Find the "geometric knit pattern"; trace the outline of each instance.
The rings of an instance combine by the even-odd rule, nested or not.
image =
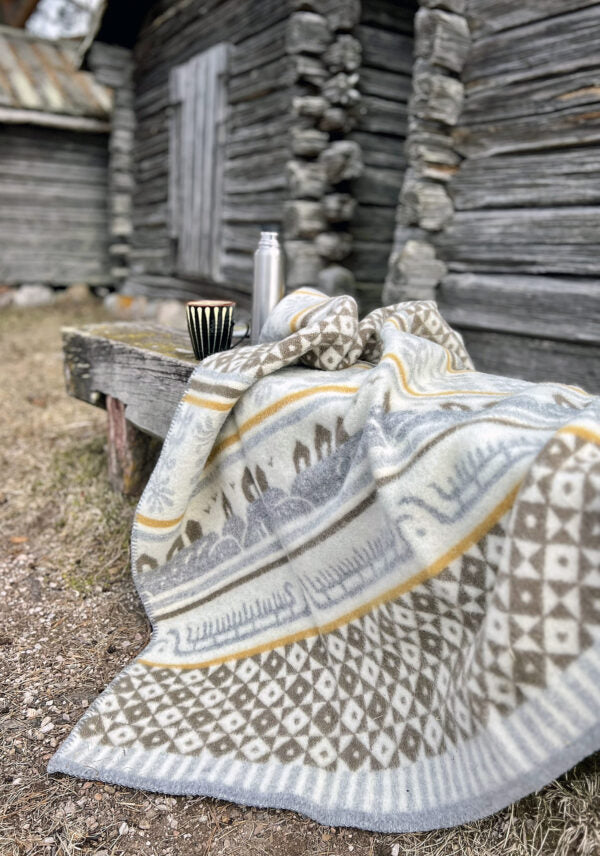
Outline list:
[[[214,354],[193,373],[137,512],[132,547],[135,582],[155,631],[148,647],[93,704],[50,763],[50,770],[173,793],[208,794],[250,803],[295,808],[324,822],[398,831],[448,825],[480,817],[537,788],[600,745],[600,402],[576,388],[499,378],[475,372],[459,335],[446,324],[431,301],[417,301],[379,309],[360,321],[351,297],[328,298],[311,288],[286,296],[267,321],[259,345]]]

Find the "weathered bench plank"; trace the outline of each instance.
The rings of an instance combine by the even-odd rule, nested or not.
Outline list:
[[[126,420],[140,430],[161,439],[165,437],[176,407],[184,391],[188,378],[198,363],[193,354],[187,334],[155,325],[132,322],[119,322],[86,326],[79,328],[67,327],[62,330],[66,388],[69,394],[93,405],[105,407],[107,395],[123,403]]]

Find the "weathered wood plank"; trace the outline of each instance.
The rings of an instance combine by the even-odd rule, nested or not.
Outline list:
[[[516,3],[512,0],[469,0],[469,23],[473,36],[477,38],[487,34],[504,30],[511,30],[524,24],[566,13],[597,4],[597,0],[543,0],[543,2],[521,3]]]
[[[582,108],[582,113],[600,102],[600,87],[594,70],[589,70],[546,76],[522,83],[494,84],[479,89],[476,85],[466,88],[466,96],[460,120],[461,125],[480,124],[484,125],[527,117],[538,117],[541,124],[545,114],[552,114],[571,109]]]
[[[402,170],[380,169],[366,166],[361,176],[352,183],[353,193],[360,202],[375,205],[396,206],[398,197],[404,174]]]
[[[466,85],[475,83],[480,87],[486,86],[488,82],[495,87],[501,84],[559,74],[586,68],[595,68],[598,63],[598,42],[600,38],[600,16],[594,6],[539,20],[510,30],[492,34],[474,41],[462,76]]]
[[[524,335],[600,344],[600,279],[575,278],[574,279],[519,275],[452,274],[443,278],[438,291],[438,303],[443,315],[452,325]]]
[[[510,152],[540,150],[573,146],[597,145],[600,141],[600,110],[579,107],[558,111],[548,116],[523,117],[500,122],[459,127],[454,130],[453,137],[456,150],[465,157],[485,157]]]
[[[38,281],[59,285],[82,281],[99,284],[110,280],[110,260],[108,254],[108,150],[106,137],[28,126],[0,128],[0,281],[7,283]]]
[[[600,172],[600,147],[591,146],[569,150],[549,151],[543,154],[518,154],[466,159],[450,182],[449,191],[457,210],[508,207],[538,207],[543,206],[600,204],[600,183],[597,179]]]
[[[599,209],[594,207],[565,207],[560,208],[508,209],[473,211],[458,211],[445,230],[431,237],[441,257],[453,271],[484,271],[492,273],[513,272],[596,276],[598,271]]]
[[[187,335],[154,325],[121,322],[112,324],[92,325],[81,328],[63,328],[63,346],[66,389],[70,395],[97,406],[103,406],[107,394],[125,404],[125,418],[139,429],[160,438],[165,436],[175,409],[184,391],[188,378],[197,364]]]
[[[549,381],[576,385],[591,393],[600,393],[600,348],[586,344],[467,329],[463,327],[460,331],[477,370],[537,382]]]
[[[372,68],[381,68],[389,72],[398,72],[410,75],[412,71],[413,51],[413,40],[412,36],[384,30],[377,27],[362,24],[357,27],[357,36],[363,47],[363,65]]]

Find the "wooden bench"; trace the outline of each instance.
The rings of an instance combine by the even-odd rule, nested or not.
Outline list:
[[[187,333],[164,328],[154,324],[133,322],[117,322],[85,326],[80,328],[66,327],[62,329],[66,389],[69,394],[92,405],[106,409],[108,416],[108,465],[110,482],[113,488],[129,495],[139,495],[153,467],[177,405],[182,395],[190,375],[197,365]]]

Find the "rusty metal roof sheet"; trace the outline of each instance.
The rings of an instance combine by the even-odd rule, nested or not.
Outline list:
[[[37,37],[26,31],[4,27],[0,27],[0,122],[15,122],[41,124],[68,127],[78,127],[83,130],[107,130],[112,106],[112,90],[98,83],[90,73],[78,70],[76,66],[76,49],[66,40],[52,41]]]

